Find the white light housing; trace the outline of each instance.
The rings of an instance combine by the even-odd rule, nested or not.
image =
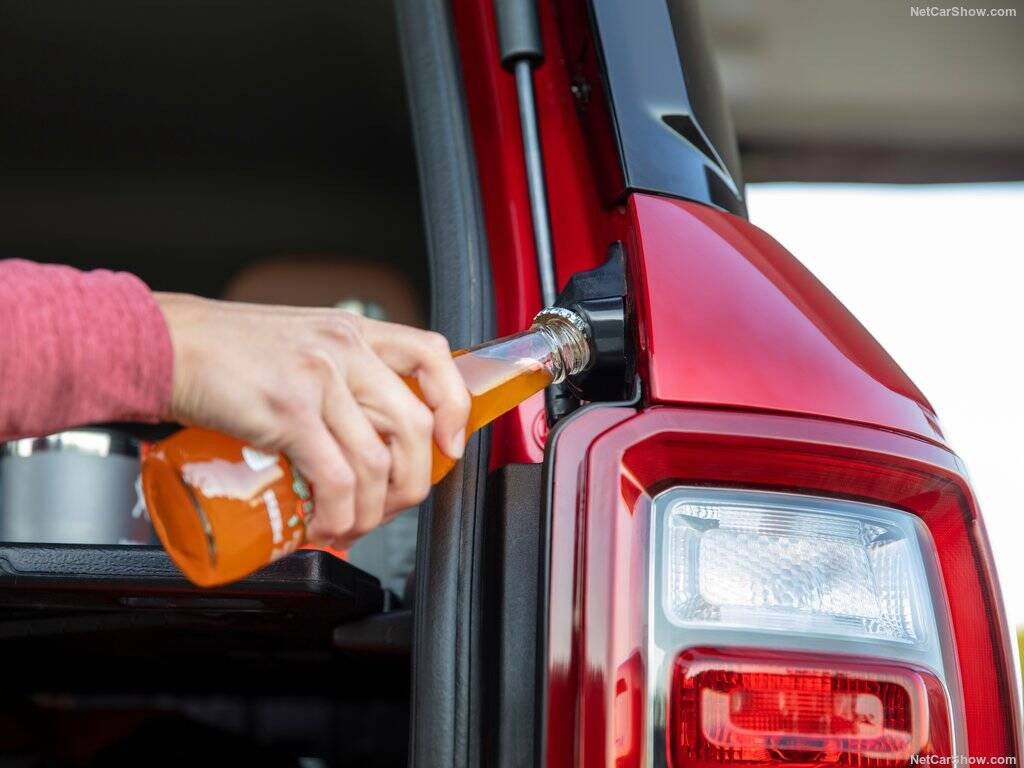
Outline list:
[[[925,595],[927,581],[914,517],[886,507],[796,494],[704,488],[674,488],[659,495],[654,508],[665,516],[662,602],[666,618],[676,626],[799,632],[914,645],[925,644],[934,626],[933,610]]]

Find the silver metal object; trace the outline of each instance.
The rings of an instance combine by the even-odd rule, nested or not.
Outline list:
[[[561,384],[566,378],[580,374],[591,366],[594,356],[589,327],[582,317],[570,310],[559,307],[549,307],[542,310],[534,318],[531,328],[542,333],[548,341],[553,355],[547,363],[552,374],[552,385]]]
[[[546,306],[552,306],[557,298],[557,292],[545,181],[534,94],[531,61],[524,58],[515,63],[515,75],[518,98],[520,119],[533,227],[535,248],[542,302]]]
[[[110,431],[90,430],[70,430],[45,436],[24,438],[0,444],[0,457],[13,456],[25,458],[43,453],[54,452],[74,452],[79,454],[104,458],[114,455],[118,455],[138,457],[138,444],[131,438],[124,434]]]
[[[132,437],[120,432],[103,429],[78,429],[41,437],[25,438],[0,444],[0,541],[30,543],[147,544],[155,541],[142,501],[139,480],[139,445]]]
[[[552,306],[548,306],[543,309],[534,316],[533,321],[534,324],[541,323],[553,318],[557,318],[571,325],[586,338],[590,338],[591,330],[585,320],[577,313],[573,311],[562,307]]]
[[[387,320],[388,316],[386,311],[382,305],[375,301],[358,297],[346,297],[335,302],[335,308],[340,309],[364,316],[371,319],[380,320]]]

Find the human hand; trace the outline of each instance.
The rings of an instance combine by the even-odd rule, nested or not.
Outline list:
[[[245,440],[263,450],[284,452],[315,487],[317,511],[308,531],[309,541],[343,548],[398,512],[424,500],[430,488],[432,442],[453,459],[462,456],[470,400],[445,338],[437,333],[369,319],[342,310],[270,306],[216,301],[179,294],[156,293],[156,298],[167,321],[174,350],[174,382],[169,417],[179,422],[218,430]],[[417,399],[399,376],[415,378],[426,402]]]

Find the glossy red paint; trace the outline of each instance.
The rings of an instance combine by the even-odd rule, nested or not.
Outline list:
[[[514,80],[501,66],[492,4],[475,0],[453,0],[452,9],[462,61],[462,71],[473,138],[490,252],[492,275],[496,290],[497,330],[500,335],[522,330],[540,307],[540,301],[526,179]]]
[[[527,328],[534,314],[541,308],[515,88],[512,74],[501,67],[493,3],[474,0],[455,0],[452,4],[482,195],[497,308],[497,330],[500,336]],[[546,59],[533,73],[558,281],[560,288],[572,273],[594,267],[604,260],[610,243],[620,238],[625,219],[621,209],[602,207],[573,100],[559,26],[586,24],[585,16],[558,19],[553,2],[543,0],[539,4]],[[540,462],[543,457],[543,443],[536,440],[535,422],[543,410],[543,399],[537,396],[494,423],[491,456],[492,468],[511,462]]]
[[[583,554],[578,551],[580,521],[576,505],[585,457],[592,441],[612,427],[635,415],[635,410],[619,407],[593,407],[561,425],[554,440],[556,460],[552,468],[552,516],[550,522],[550,579],[548,597],[549,628],[547,642],[548,655],[546,708],[547,766],[574,766],[576,717],[579,683],[579,625],[573,619],[577,599],[575,582],[576,564]]]
[[[637,194],[629,202],[629,238],[639,329],[640,367],[646,372],[647,396],[653,402],[710,405],[797,413],[863,423],[898,430],[941,443],[944,439],[932,407],[898,365],[824,286],[774,239],[744,219],[697,204]]]
[[[566,531],[582,525],[579,574],[554,558],[567,552],[552,548],[551,594],[575,593],[572,610],[551,605],[548,647],[548,701],[569,704],[568,685],[577,685],[577,716],[548,712],[547,765],[614,766],[616,685],[624,665],[645,665],[649,516],[645,502],[667,482],[717,484],[780,489],[872,501],[919,514],[935,541],[960,663],[945,670],[948,678],[961,680],[969,755],[1020,755],[1020,715],[1013,697],[1011,646],[976,504],[960,459],[938,444],[893,432],[841,422],[781,415],[711,409],[650,408],[595,434],[595,429],[564,430],[555,446],[552,530]],[[570,652],[563,645],[567,635],[576,638]],[[941,611],[943,596],[935,595]]]

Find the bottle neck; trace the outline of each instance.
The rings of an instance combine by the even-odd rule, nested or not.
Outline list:
[[[587,369],[591,363],[592,353],[585,322],[576,314],[560,308],[548,308],[538,314],[528,330],[481,344],[466,350],[460,355],[456,355],[456,362],[471,393],[477,394],[492,389],[498,381],[525,371],[541,369],[546,375],[549,384],[560,382]],[[489,361],[488,365],[478,366],[477,361]]]
[[[538,359],[551,376],[551,383],[556,384],[587,369],[591,363],[592,351],[588,336],[586,324],[580,316],[568,310],[554,307],[542,310],[534,319],[529,333],[536,333],[543,339],[549,352]]]

